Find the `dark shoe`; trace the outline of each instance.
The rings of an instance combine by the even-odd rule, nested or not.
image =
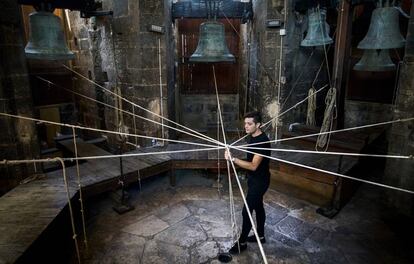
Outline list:
[[[253,235],[252,235],[247,238],[247,242],[257,243],[257,240],[255,236]],[[266,241],[265,237],[260,237],[260,241],[262,244],[266,243]]]
[[[236,242],[229,251],[232,255],[240,254],[242,252],[247,249],[247,245],[246,241],[245,243],[240,243]]]

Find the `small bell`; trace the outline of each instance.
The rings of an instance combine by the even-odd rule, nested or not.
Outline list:
[[[329,26],[326,22],[326,9],[308,9],[308,28],[306,37],[302,40],[301,45],[306,47],[315,46],[320,46],[329,44],[334,43],[332,39],[329,35]]]
[[[189,61],[196,63],[205,63],[224,62],[228,62],[235,63],[235,57],[229,52],[225,38],[225,34],[224,25],[216,21],[209,21],[201,24],[200,27],[200,34],[198,44],[196,49],[194,53],[190,56]]]
[[[34,12],[29,15],[30,29],[29,36],[29,40],[25,48],[26,57],[31,59],[48,60],[70,60],[75,58],[74,53],[67,47],[63,30],[59,17],[50,12],[42,11]]]

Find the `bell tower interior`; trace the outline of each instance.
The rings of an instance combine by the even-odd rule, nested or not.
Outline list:
[[[380,263],[414,263],[414,67],[414,6],[412,0],[0,0],[0,263],[194,263],[215,264],[233,259],[234,263],[325,263],[329,264]],[[244,238],[242,221],[256,227]]]

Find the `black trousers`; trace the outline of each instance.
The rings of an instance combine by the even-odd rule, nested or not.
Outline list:
[[[247,203],[251,214],[254,210],[256,214],[257,231],[260,238],[264,236],[264,227],[266,216],[263,203],[263,196],[268,188],[262,188],[262,190],[251,190],[249,189],[246,198]],[[240,244],[246,242],[249,233],[252,227],[247,211],[246,206],[244,206],[242,213],[243,220],[242,231],[239,240]]]

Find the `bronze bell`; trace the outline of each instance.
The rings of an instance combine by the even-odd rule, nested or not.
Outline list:
[[[235,62],[235,57],[229,52],[225,38],[225,33],[224,26],[222,23],[215,21],[208,21],[200,24],[200,32],[198,44],[196,49],[194,53],[190,56],[189,61],[196,63],[203,63],[226,62]]]
[[[368,32],[364,39],[356,46],[360,49],[385,49],[400,48],[405,45],[405,38],[401,35],[399,25],[399,11],[393,7],[381,7],[375,9],[372,14],[371,20]]]
[[[329,26],[326,22],[326,9],[317,9],[313,8],[308,10],[308,28],[306,37],[302,40],[301,45],[306,47],[313,46],[318,46],[325,45],[333,43],[332,39],[329,35]]]
[[[31,59],[48,60],[70,60],[75,58],[74,53],[67,47],[63,30],[59,17],[50,12],[42,11],[34,12],[29,15],[30,28],[29,37],[29,41],[25,48],[26,57]]]
[[[368,49],[366,50],[365,50],[363,55],[359,62],[353,67],[354,70],[361,71],[391,71],[395,70],[396,66],[395,65],[392,61],[389,55],[389,50],[376,50]]]

